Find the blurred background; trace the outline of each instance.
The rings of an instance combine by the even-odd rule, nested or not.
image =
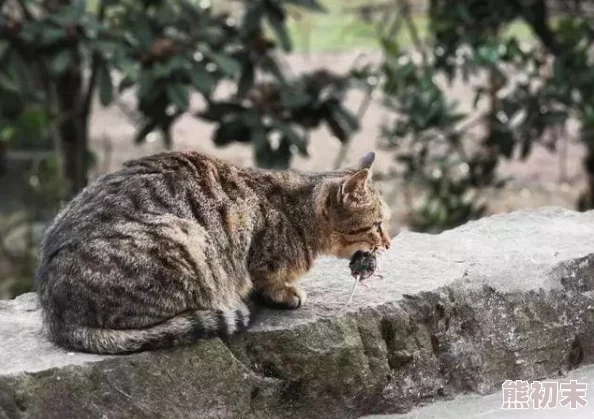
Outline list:
[[[281,169],[330,170],[350,165],[370,149],[377,152],[374,176],[394,214],[390,233],[405,229],[436,233],[490,214],[549,205],[584,210],[594,207],[594,78],[592,48],[594,41],[594,1],[578,0],[234,0],[0,0],[0,298],[9,298],[31,289],[39,240],[60,207],[98,175],[118,169],[125,160],[169,149],[201,151],[228,159],[239,165]]]

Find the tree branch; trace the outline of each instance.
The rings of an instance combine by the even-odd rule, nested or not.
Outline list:
[[[97,82],[98,74],[98,70],[101,58],[100,54],[95,51],[92,55],[91,70],[91,74],[87,88],[87,90],[82,106],[82,112],[83,118],[86,122],[91,111],[93,95]],[[105,12],[105,4],[99,0],[98,19],[100,21],[104,20]]]
[[[351,143],[352,145],[353,138],[349,138],[341,147],[335,160],[333,168],[335,170],[339,169],[346,158],[350,149]],[[372,87],[370,86],[367,91],[363,101],[360,106],[357,112],[357,118],[360,122],[363,116],[366,112],[371,102],[375,86]]]
[[[525,6],[518,0],[510,0],[510,4],[515,8],[523,19],[530,25],[532,30],[536,34],[543,44],[553,55],[557,56],[562,52],[554,33],[549,25],[549,7],[545,0],[539,0],[532,2],[527,6]]]
[[[411,12],[411,6],[408,0],[400,0],[399,3],[400,12],[404,18],[405,24],[407,25],[412,42],[415,47],[421,55],[424,66],[428,61],[425,46],[424,46],[418,31],[418,28],[413,20],[413,16]]]
[[[357,118],[360,122],[367,111],[372,100],[374,91],[379,85],[379,81],[373,86],[369,86],[366,95],[357,112]],[[354,139],[351,137],[342,145],[335,159],[333,167],[334,170],[338,170],[345,160],[346,159],[351,146]],[[380,31],[387,26],[387,35],[386,39],[393,39],[401,27],[401,20],[398,15],[391,23],[392,24],[386,25],[386,20],[389,15],[385,15],[384,21],[379,30]],[[387,61],[386,51],[383,47],[381,61],[382,65]]]

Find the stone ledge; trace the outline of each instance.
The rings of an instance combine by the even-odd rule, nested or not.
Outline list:
[[[530,212],[520,212],[486,218],[439,235],[401,233],[382,262],[383,281],[371,280],[369,289],[360,288],[352,304],[344,308],[351,284],[346,261],[321,260],[303,283],[310,297],[305,307],[293,312],[266,311],[251,331],[225,342],[215,339],[176,349],[113,357],[68,353],[51,345],[40,334],[40,316],[33,293],[0,304],[0,418],[291,418],[355,418],[365,414],[405,412],[420,402],[467,393],[491,394],[505,379],[531,379],[552,377],[581,365],[594,363],[594,212],[580,213],[553,208]]]

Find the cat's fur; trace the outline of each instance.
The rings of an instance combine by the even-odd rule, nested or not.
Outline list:
[[[130,161],[119,171],[105,175],[86,188],[59,213],[42,241],[36,284],[47,330],[51,340],[64,347],[82,351],[112,354],[167,347],[206,337],[229,335],[250,325],[250,311],[247,304],[252,292],[271,307],[296,308],[305,302],[305,294],[295,282],[311,268],[317,255],[326,254],[348,258],[356,251],[388,246],[391,242],[380,226],[389,215],[379,194],[370,183],[370,167],[375,155],[371,153],[363,158],[358,168],[348,171],[321,173],[243,169],[221,160],[194,152],[170,152]]]

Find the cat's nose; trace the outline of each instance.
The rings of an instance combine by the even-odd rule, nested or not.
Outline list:
[[[391,240],[387,234],[382,232],[383,233],[382,236],[383,246],[386,248],[384,249],[389,249],[391,246]]]

